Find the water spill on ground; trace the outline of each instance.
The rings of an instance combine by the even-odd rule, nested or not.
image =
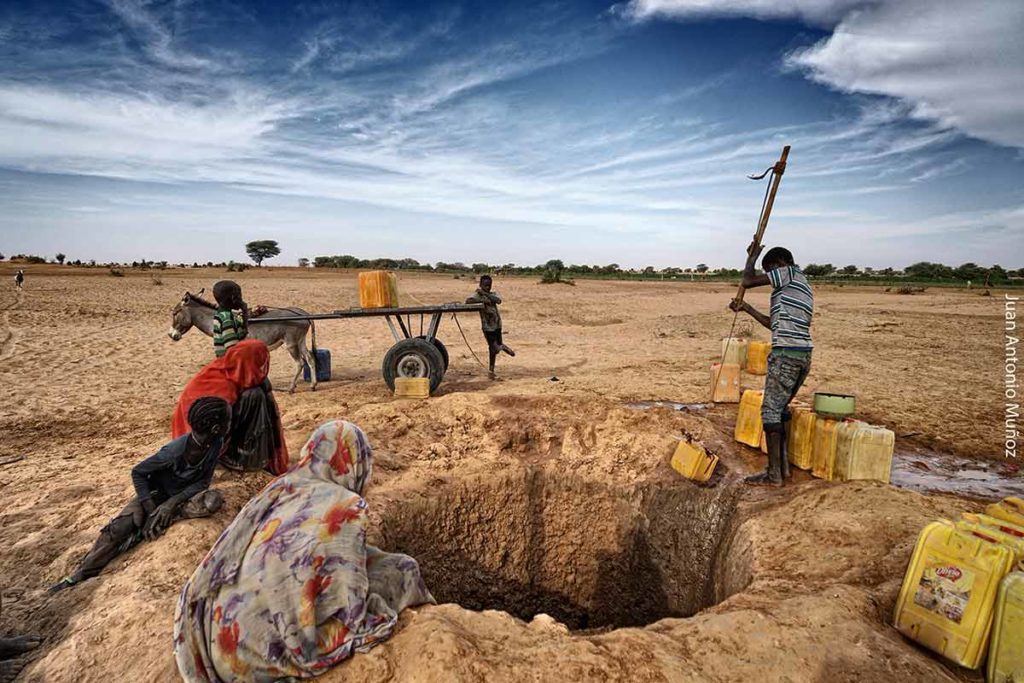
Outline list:
[[[891,482],[895,486],[928,493],[948,493],[970,498],[995,501],[1007,496],[1024,494],[1024,477],[1013,463],[979,461],[928,451],[901,451],[894,454],[892,467]]]
[[[640,401],[625,404],[627,408],[637,409],[664,408],[668,408],[677,411],[702,411],[712,407],[712,404],[704,403],[684,403],[668,401]]]

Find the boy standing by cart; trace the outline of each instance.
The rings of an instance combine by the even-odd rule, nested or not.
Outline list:
[[[466,303],[481,303],[485,306],[480,312],[482,330],[489,347],[489,368],[488,375],[490,379],[495,379],[495,361],[499,352],[504,352],[511,356],[515,356],[514,351],[503,343],[501,317],[497,306],[503,302],[496,292],[492,291],[493,282],[490,275],[482,275],[479,281],[479,286],[475,293],[467,299]]]

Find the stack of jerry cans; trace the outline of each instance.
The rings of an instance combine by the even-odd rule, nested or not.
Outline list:
[[[920,534],[898,598],[894,616],[894,625],[901,633],[962,666],[972,669],[978,668],[984,658],[993,621],[995,602],[1000,583],[1013,566],[1013,552],[1006,546],[990,542],[959,529],[950,521],[940,520],[928,525]]]

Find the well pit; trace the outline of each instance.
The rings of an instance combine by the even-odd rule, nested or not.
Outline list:
[[[733,486],[699,487],[685,482],[617,488],[557,472],[529,469],[511,475],[468,479],[424,496],[393,501],[381,519],[380,544],[386,550],[408,553],[417,559],[429,588],[439,602],[452,602],[473,610],[498,609],[528,621],[538,613],[546,613],[574,630],[645,625],[666,617],[688,617],[742,588],[747,582],[741,562],[726,557],[731,551],[731,522],[737,496]]]

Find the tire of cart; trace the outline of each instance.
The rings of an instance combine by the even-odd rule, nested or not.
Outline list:
[[[402,339],[389,349],[385,356],[382,366],[382,372],[385,382],[390,390],[394,391],[395,379],[399,377],[415,378],[420,377],[428,377],[431,394],[438,389],[446,370],[444,359],[438,347],[424,339],[418,338]]]
[[[433,341],[434,346],[437,348],[441,355],[443,360],[443,366],[446,373],[449,366],[449,354],[447,348],[440,340],[435,337]],[[418,337],[418,339],[426,339],[425,334]]]

